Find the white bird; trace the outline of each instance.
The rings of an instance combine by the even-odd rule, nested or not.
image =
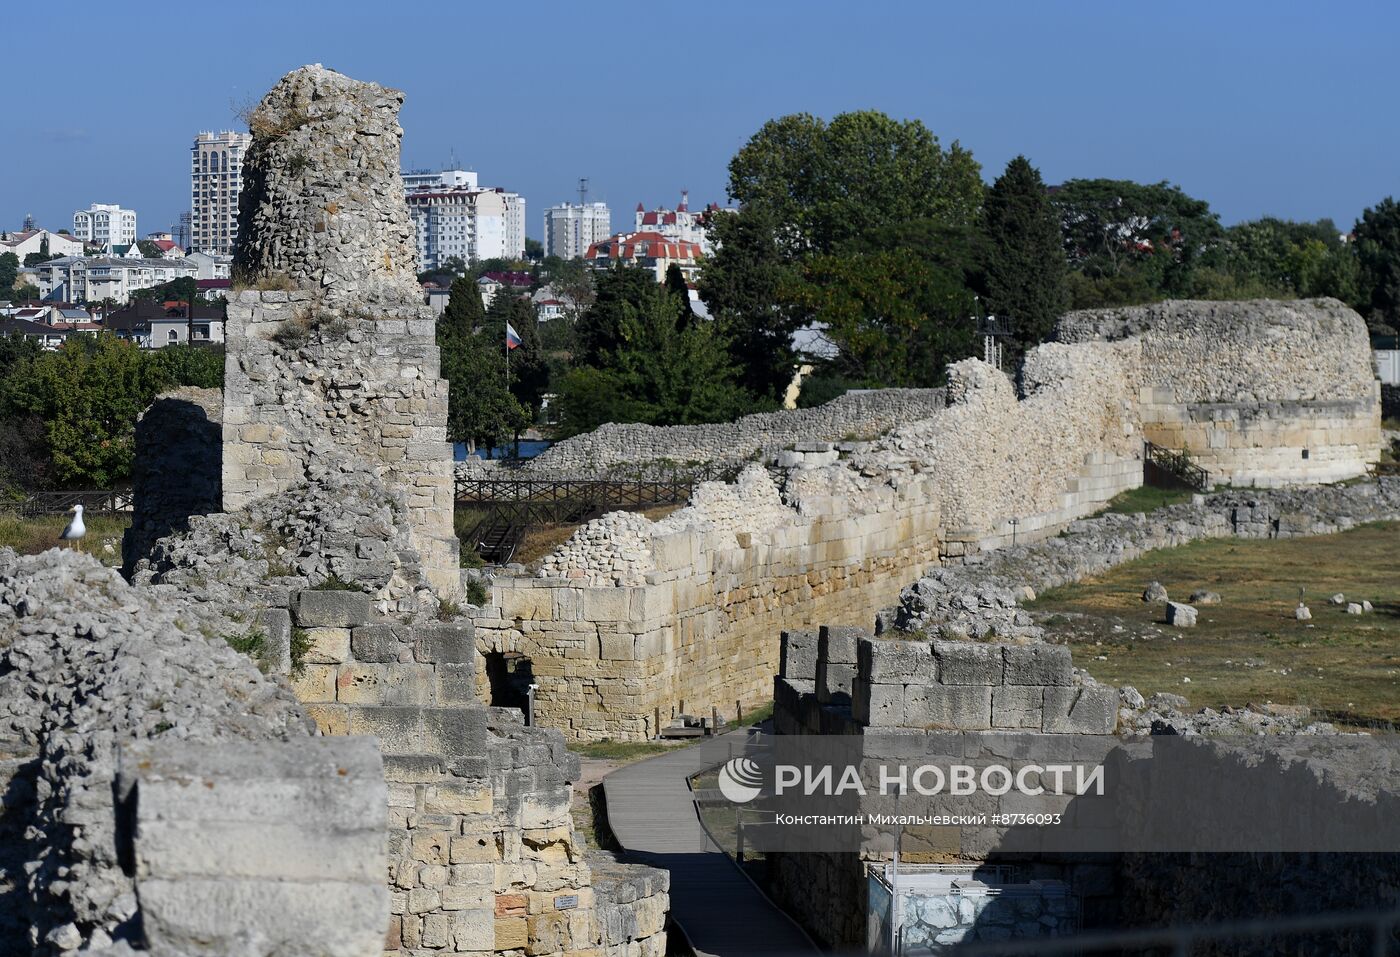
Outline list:
[[[61,540],[75,543],[85,535],[86,531],[82,515],[84,507],[80,504],[76,504],[70,511],[75,515],[60,535]],[[69,546],[76,547],[76,543]]]

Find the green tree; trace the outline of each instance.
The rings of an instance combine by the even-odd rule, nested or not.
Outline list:
[[[535,261],[543,260],[545,254],[543,243],[539,240],[527,237],[525,241],[525,257],[530,260]]]
[[[1383,332],[1382,326],[1394,329],[1400,326],[1400,206],[1392,197],[1387,197],[1375,206],[1365,210],[1354,228],[1360,283],[1359,299],[1373,328]]]
[[[603,356],[601,366],[581,366],[570,371],[559,384],[560,433],[568,436],[593,429],[606,422],[638,422],[661,425],[728,421],[749,410],[752,404],[736,383],[736,373],[715,325],[711,323],[693,323],[678,329],[676,319],[679,302],[666,288],[650,281],[634,301],[621,302],[618,345],[610,354]]]
[[[957,142],[945,149],[919,121],[898,121],[873,110],[838,115],[828,123],[803,113],[770,120],[743,146],[730,163],[729,195],[741,204],[737,213],[714,216],[709,227],[717,248],[702,268],[699,290],[724,330],[745,386],[759,395],[775,397],[791,378],[793,358],[790,342],[793,332],[810,321],[810,298],[799,291],[807,262],[817,257],[854,256],[873,250],[872,235],[893,225],[924,220],[948,226],[971,225],[983,199],[979,165]]]
[[[1058,215],[1069,265],[1083,277],[1070,283],[1076,308],[1149,301],[1190,293],[1195,269],[1216,264],[1224,231],[1208,203],[1194,198],[1166,182],[1146,185],[1124,180],[1083,179],[1065,182],[1050,195]]]
[[[834,255],[815,258],[808,265],[804,282],[794,294],[825,329],[825,334],[839,354],[825,374],[869,386],[929,387],[940,383],[946,364],[973,354],[975,342],[974,316],[976,303],[962,275],[932,263],[910,247],[898,247],[855,255]]]
[[[594,301],[580,317],[577,324],[578,353],[576,360],[579,365],[603,366],[623,343],[623,321],[656,284],[652,275],[643,269],[620,263],[595,276]]]
[[[543,396],[549,387],[549,368],[542,349],[534,307],[528,297],[506,288],[499,291],[487,310],[482,332],[502,350],[503,364],[508,368],[510,392],[530,414],[532,419],[538,413]],[[506,353],[506,326],[508,322],[521,339],[520,345]]]
[[[1046,340],[1069,302],[1066,281],[1067,267],[1058,219],[1048,199],[1046,189],[1039,173],[1024,156],[1016,156],[986,194],[984,222],[988,240],[988,257],[986,266],[987,308],[992,314],[1013,320],[1016,344],[1021,352]]]
[[[177,386],[190,386],[202,388],[222,388],[224,380],[224,365],[225,355],[223,347],[211,347],[186,344],[173,344],[143,355],[153,366],[163,388]]]
[[[185,276],[161,284],[133,291],[129,298],[157,301],[155,302],[177,301],[189,303],[198,302],[198,288],[196,278]]]
[[[694,313],[690,304],[689,288],[686,280],[678,264],[673,262],[669,264],[665,274],[664,286],[678,304],[677,313],[677,320],[678,326],[682,327],[694,321]]]
[[[466,443],[469,449],[497,447],[529,423],[528,414],[507,388],[503,344],[496,348],[484,328],[486,319],[478,288],[473,278],[464,275],[453,281],[447,307],[437,324],[437,339],[441,355],[441,371],[449,386],[448,436],[452,441]]]
[[[6,380],[3,402],[9,411],[35,416],[43,422],[45,440],[56,480],[63,485],[108,487],[129,477],[134,448],[135,421],[158,392],[172,384],[159,367],[131,343],[104,332],[97,336],[70,337],[63,348],[27,361]]]
[[[20,266],[20,261],[17,255],[12,252],[6,252],[0,255],[0,297],[8,298],[7,292],[15,286]]]

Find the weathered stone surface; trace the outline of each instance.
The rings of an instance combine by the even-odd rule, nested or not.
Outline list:
[[[1159,581],[1153,581],[1149,583],[1142,596],[1143,602],[1167,602],[1169,598],[1167,590]]]
[[[1197,612],[1195,608],[1187,604],[1176,602],[1168,602],[1166,608],[1166,622],[1172,626],[1181,628],[1194,627],[1197,622]]]
[[[294,609],[294,615],[298,625],[305,628],[316,627],[352,628],[362,624],[368,619],[370,612],[370,597],[363,592],[348,590],[333,590],[329,591],[305,590],[297,594]]]

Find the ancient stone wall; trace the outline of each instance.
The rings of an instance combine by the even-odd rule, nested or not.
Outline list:
[[[399,176],[399,93],[312,66],[289,73],[253,112],[254,139],[245,163],[236,264],[240,281],[257,287],[236,293],[228,307],[223,424],[222,497],[225,511],[238,510],[258,498],[302,483],[315,459],[347,452],[367,462],[406,497],[412,542],[435,589],[450,597],[460,588],[454,523],[451,449],[446,440],[447,385],[440,377],[434,318],[416,283],[412,235]]]
[[[524,465],[525,472],[560,473],[595,475],[601,472],[645,472],[650,468],[678,468],[699,464],[729,464],[780,451],[800,443],[872,438],[900,424],[929,416],[943,407],[943,389],[886,389],[852,392],[815,408],[751,414],[731,423],[658,427],[638,424],[607,424],[596,430],[558,442]]]
[[[1364,321],[1339,301],[1324,299],[1304,301],[1199,302],[1176,301],[1126,308],[1070,313],[1057,325],[1057,338],[1067,342],[1135,340],[1141,344],[1140,415],[1144,438],[1168,448],[1187,450],[1195,462],[1211,472],[1214,484],[1269,486],[1339,481],[1362,474],[1379,459],[1379,394]]]
[[[247,116],[253,140],[243,159],[238,238],[233,260],[236,280],[249,285],[279,281],[317,293],[320,304],[331,308],[423,303],[416,277],[416,245],[401,183],[399,111],[404,99],[402,92],[353,79],[315,64],[288,73]]]
[[[767,473],[755,467],[734,487],[704,485],[695,505],[654,524],[639,515],[605,520],[584,527],[537,578],[496,578],[491,603],[475,621],[482,654],[517,653],[529,658],[537,684],[536,715],[540,723],[576,739],[645,739],[680,713],[735,717],[736,701],[747,705],[768,700],[778,660],[777,631],[792,622],[821,619],[864,623],[918,569],[937,559],[937,512],[917,477],[883,484],[856,500],[810,499],[800,508],[782,505]]]
[[[372,741],[318,742],[293,696],[215,633],[200,634],[197,614],[177,600],[132,586],[85,554],[55,550],[25,559],[0,548],[0,750],[11,753],[0,830],[15,833],[22,868],[0,857],[0,927],[24,929],[0,940],[0,953],[59,953],[121,941],[159,953],[222,955],[255,938],[282,952],[361,957],[376,953],[388,921],[388,894],[383,884],[385,779]]]
[[[132,490],[134,505],[131,525],[122,537],[123,572],[129,577],[138,561],[149,554],[156,540],[188,527],[189,516],[211,513],[221,508],[222,396],[219,389],[181,388],[159,395],[137,421],[135,439],[137,451],[132,468]]]

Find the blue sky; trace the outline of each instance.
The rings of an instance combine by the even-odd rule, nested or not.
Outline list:
[[[800,110],[824,116],[865,107],[925,122],[945,143],[956,139],[974,152],[989,180],[1019,151],[1039,167],[1048,182],[1095,176],[1174,182],[1211,203],[1227,224],[1267,213],[1301,220],[1329,216],[1346,227],[1369,205],[1400,190],[1400,130],[1392,100],[1400,86],[1400,4],[1278,2],[838,3],[825,0],[623,4],[241,0],[224,4],[133,7],[79,0],[61,6],[6,0],[0,19],[9,42],[6,134],[0,142],[0,228],[15,229],[27,212],[51,228],[70,227],[72,210],[98,201],[136,208],[141,233],[166,228],[188,204],[188,149],[194,132],[234,126],[233,105],[257,98],[286,71],[311,61],[406,91],[404,161],[411,166],[444,166],[453,153],[487,184],[518,190],[529,202],[528,234],[539,237],[543,208],[572,198],[580,175],[613,207],[615,229],[627,224],[637,202],[672,205],[684,186],[694,204],[724,199],[727,160],[766,119]]]

